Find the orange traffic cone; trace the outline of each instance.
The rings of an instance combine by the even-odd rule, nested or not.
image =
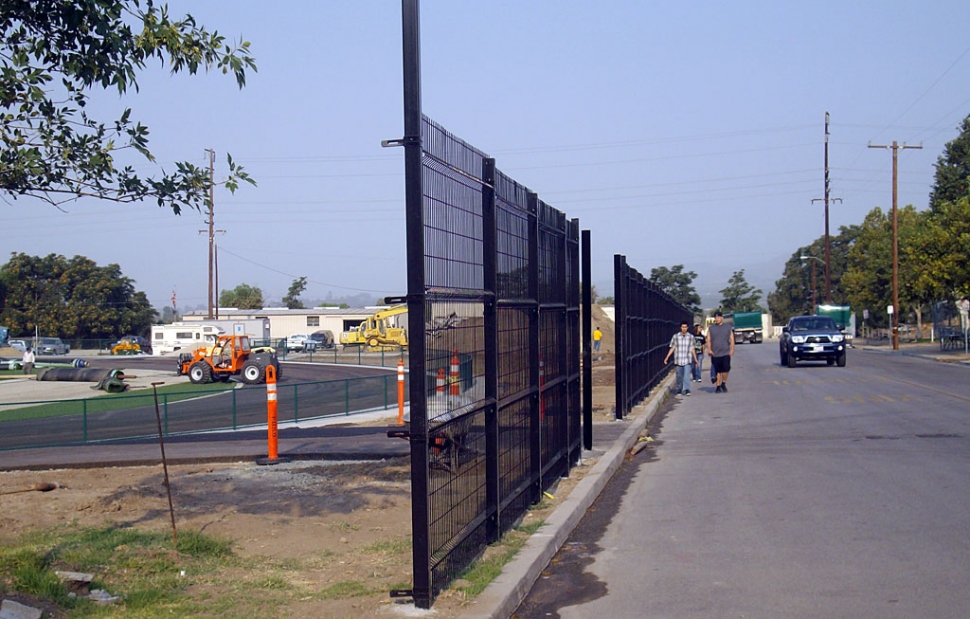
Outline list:
[[[460,371],[459,367],[460,363],[457,350],[456,349],[451,360],[450,371],[450,395],[457,396],[455,395],[460,395]]]

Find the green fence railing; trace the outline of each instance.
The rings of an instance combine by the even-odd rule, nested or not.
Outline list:
[[[140,438],[157,435],[154,394],[150,391],[136,394],[115,394],[83,399],[10,403],[0,406],[0,450],[60,446]],[[238,386],[230,388],[209,385],[170,390],[157,394],[163,434],[172,435],[259,427],[267,424],[267,391],[265,386]],[[277,385],[277,415],[281,424],[341,416],[349,416],[375,410],[397,408],[397,375],[389,371],[388,375]],[[406,373],[405,398],[408,393]]]

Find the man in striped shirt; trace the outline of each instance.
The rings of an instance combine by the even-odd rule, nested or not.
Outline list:
[[[694,336],[689,333],[689,325],[687,321],[682,321],[680,325],[680,331],[673,336],[670,343],[668,352],[664,360],[664,364],[668,363],[669,359],[673,355],[676,368],[676,381],[675,394],[690,395],[690,369],[693,363],[698,362],[694,345]]]

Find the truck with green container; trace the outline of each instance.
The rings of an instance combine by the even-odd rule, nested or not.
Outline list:
[[[850,307],[846,306],[825,304],[816,305],[815,312],[816,315],[831,317],[836,323],[840,331],[846,332],[849,329],[854,326],[854,318]]]
[[[763,343],[763,316],[762,312],[734,312],[731,316],[731,320],[733,324],[735,344],[746,343]]]

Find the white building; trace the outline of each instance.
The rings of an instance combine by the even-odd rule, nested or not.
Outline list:
[[[274,340],[282,339],[294,334],[310,334],[316,331],[328,330],[333,333],[335,341],[339,340],[339,334],[358,325],[375,312],[388,306],[376,306],[363,308],[349,308],[321,307],[305,309],[270,308],[254,309],[218,308],[218,321],[209,320],[205,311],[187,313],[181,318],[185,322],[204,322],[212,324],[219,324],[223,322],[259,320],[267,319],[269,323],[269,339]]]

